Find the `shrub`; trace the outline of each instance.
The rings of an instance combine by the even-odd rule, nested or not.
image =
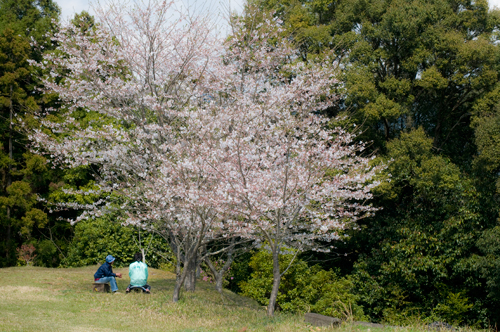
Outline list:
[[[318,265],[310,266],[300,259],[296,259],[282,277],[277,302],[279,309],[289,312],[312,312],[345,319],[364,319],[363,309],[357,303],[357,297],[351,292],[353,284],[349,278],[339,278],[333,270],[325,271]],[[254,299],[263,305],[268,305],[269,297],[272,286],[272,258],[269,252],[262,250],[253,255],[249,264],[252,270],[250,279],[239,284],[243,295]],[[294,254],[282,254],[280,258],[280,265],[287,267],[293,258]]]
[[[469,303],[469,299],[459,292],[455,293],[448,291],[446,295],[447,296],[443,296],[443,300],[434,308],[433,313],[433,320],[438,320],[447,322],[453,325],[457,326],[463,321],[465,314],[474,306]]]
[[[18,261],[22,261],[22,265],[31,265],[37,254],[33,253],[37,250],[36,249],[34,245],[30,243],[31,244],[24,244],[19,248],[16,249],[18,258]]]
[[[36,250],[38,254],[36,261],[36,265],[42,266],[51,267],[57,266],[59,260],[59,256],[57,254],[57,249],[53,242],[49,240],[40,240],[36,245]]]
[[[69,246],[66,258],[62,261],[61,265],[65,267],[75,267],[92,265],[104,262],[107,255],[112,255],[117,258],[114,266],[119,267],[128,266],[133,260],[134,254],[140,251],[138,245],[138,230],[131,226],[123,226],[118,223],[112,221],[110,217],[106,216],[95,220],[90,220],[79,222],[75,228],[75,234]],[[149,266],[157,268],[160,264],[165,262],[167,257],[171,256],[171,252],[167,243],[160,237],[145,233],[141,231],[141,241],[143,247],[150,247],[146,254],[146,260]]]
[[[236,257],[232,264],[230,269],[227,274],[229,283],[224,287],[236,293],[242,293],[240,286],[244,281],[248,281],[251,277],[251,273],[252,271],[250,267],[250,261],[256,251],[252,251],[246,252]]]

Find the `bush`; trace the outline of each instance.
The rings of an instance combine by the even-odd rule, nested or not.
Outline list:
[[[282,278],[277,301],[278,308],[287,312],[312,312],[344,319],[355,319],[359,320],[365,318],[361,307],[356,304],[358,298],[352,293],[353,284],[349,278],[339,278],[333,270],[325,271],[318,265],[310,266],[300,259],[296,259]],[[268,305],[272,286],[272,276],[273,270],[271,253],[262,250],[253,255],[249,264],[252,270],[250,279],[239,284],[243,295],[254,299],[263,305]],[[285,269],[293,258],[293,254],[285,254],[280,256],[280,266]]]
[[[36,261],[36,265],[41,266],[52,267],[57,266],[59,261],[59,257],[56,246],[54,245],[52,241],[48,240],[40,240],[36,245],[36,251],[38,255]]]
[[[469,299],[459,292],[458,293],[454,293],[448,290],[446,290],[443,295],[443,300],[434,308],[432,318],[433,321],[439,320],[444,321],[453,325],[457,326],[463,321],[465,314],[474,306],[469,303]]]
[[[138,230],[131,226],[123,226],[116,222],[113,222],[109,216],[91,220],[79,222],[75,228],[75,234],[69,246],[67,255],[61,264],[64,267],[78,267],[82,266],[93,265],[104,262],[107,255],[112,255],[117,258],[113,266],[120,267],[124,267],[129,265],[133,260],[134,254],[140,251],[138,244]],[[168,257],[172,256],[168,244],[162,238],[155,236],[151,239],[152,235],[141,231],[141,240],[143,248],[147,248],[151,240],[150,249],[146,253],[146,260],[149,266],[156,268],[167,261]]]
[[[250,260],[256,252],[252,250],[244,253],[235,258],[227,274],[227,277],[229,282],[226,288],[236,293],[242,293],[240,286],[244,281],[248,281],[251,277],[251,273],[252,271],[250,267]]]

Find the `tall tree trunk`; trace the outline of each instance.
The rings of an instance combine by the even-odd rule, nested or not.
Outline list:
[[[181,284],[182,283],[176,282],[174,288],[174,290],[172,300],[174,303],[178,302],[180,296]]]
[[[436,121],[436,125],[434,130],[433,147],[437,149],[439,149],[439,147],[441,143],[442,122],[440,114],[438,109],[438,117]]]
[[[272,249],[273,250],[272,254],[273,258],[273,284],[268,306],[267,309],[267,315],[271,317],[274,315],[277,299],[280,283],[281,278],[279,260],[279,247],[277,246]]]
[[[390,130],[390,125],[387,119],[388,118],[383,118],[384,122],[384,132],[385,140],[387,141],[389,140]]]
[[[9,149],[9,154],[10,162],[9,162],[7,175],[6,180],[6,187],[8,187],[12,184],[11,171],[11,163],[13,160],[13,152],[12,131],[13,109],[12,97],[13,89],[11,84],[10,89],[10,103],[9,107],[10,113],[9,120],[10,118],[9,127],[9,143],[8,141]],[[10,217],[11,213],[10,207],[7,207],[6,216],[7,221],[6,248],[6,257],[8,261],[10,254],[11,227]]]
[[[10,209],[11,208],[7,207],[6,215],[7,223],[6,240],[5,245],[6,243],[6,259],[9,260],[10,252],[10,245],[11,233],[10,214]]]
[[[196,270],[199,265],[198,258],[198,252],[202,244],[203,236],[196,237],[184,238],[181,242],[173,232],[169,232],[170,237],[170,241],[172,248],[176,254],[177,261],[176,270],[176,284],[174,290],[173,301],[178,302],[181,286],[184,284],[186,291],[194,291],[196,284]],[[181,261],[183,263],[183,267],[181,270]],[[203,227],[199,233],[203,233]],[[184,250],[180,250],[182,245]]]
[[[10,110],[9,133],[9,157],[12,161],[13,157],[13,151],[12,132],[13,110],[12,95],[13,92],[12,86],[12,84],[10,87]],[[9,164],[9,171],[11,170],[11,166]],[[9,180],[7,181],[10,181],[10,172],[9,175]]]
[[[215,287],[216,291],[217,291],[222,294],[223,284],[223,273],[219,273],[215,275],[216,277]]]
[[[181,267],[182,255],[180,247],[176,241],[177,240],[175,236],[171,231],[169,234],[169,239],[172,250],[175,252],[176,258],[176,282],[174,288],[173,296],[172,299],[174,303],[179,301],[181,287],[184,280],[185,275],[184,271],[182,271]]]

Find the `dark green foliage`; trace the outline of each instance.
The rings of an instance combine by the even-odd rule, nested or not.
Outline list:
[[[499,25],[499,12],[488,12],[487,1],[451,1],[445,0],[423,1],[396,0],[284,1],[263,0],[256,3],[263,9],[275,10],[284,19],[290,35],[304,54],[304,59],[315,56],[327,49],[334,49],[344,63],[345,96],[340,108],[332,112],[346,112],[364,127],[364,139],[374,141],[373,148],[384,149],[387,141],[407,129],[422,127],[433,140],[433,144],[436,149],[445,153],[455,161],[470,162],[474,150],[471,140],[473,132],[469,125],[474,108],[490,108],[498,99],[498,47],[494,42],[494,29]]]
[[[41,240],[36,244],[36,248],[38,264],[36,265],[51,267],[57,267],[59,263],[57,258],[57,248],[52,241],[48,240]]]
[[[334,317],[364,319],[362,308],[356,303],[358,298],[353,293],[353,282],[348,278],[340,278],[335,272],[322,270],[319,265],[310,266],[304,261],[296,259],[292,262],[294,254],[282,254],[280,258],[280,265],[286,268],[292,261],[291,267],[283,275],[277,300],[278,307],[283,311],[292,312],[313,312]],[[252,272],[249,279],[239,284],[243,295],[253,298],[263,305],[268,305],[269,297],[272,288],[273,272],[272,258],[270,253],[265,250],[261,250],[254,254],[249,263]]]
[[[138,229],[131,226],[125,227],[119,223],[113,221],[111,215],[93,220],[82,221],[77,224],[75,228],[75,234],[69,246],[66,258],[61,262],[62,266],[69,267],[75,267],[92,265],[104,262],[107,255],[112,255],[117,258],[114,266],[121,267],[127,266],[133,262],[134,253],[140,252],[139,241],[139,233]],[[149,266],[157,268],[168,260],[172,255],[168,244],[160,237],[141,232],[141,247],[145,249],[146,261]]]
[[[500,95],[499,74],[500,46],[497,41],[500,16],[498,11],[489,11],[487,1],[453,0],[336,0],[288,1],[258,0],[252,3],[261,11],[271,10],[284,21],[285,35],[296,43],[305,61],[319,55],[326,50],[334,50],[343,66],[344,94],[337,107],[329,110],[328,115],[347,115],[345,123],[360,131],[360,140],[372,142],[370,151],[376,152],[389,167],[386,174],[390,180],[377,189],[374,204],[382,208],[374,217],[361,221],[362,232],[354,233],[347,243],[338,245],[338,250],[351,254],[330,266],[341,266],[343,275],[351,274],[362,305],[372,320],[405,321],[405,317],[414,316],[445,320],[456,325],[462,323],[487,325],[498,323],[497,305],[487,293],[485,283],[492,284],[491,271],[479,263],[497,259],[495,255],[481,250],[481,241],[491,228],[497,225],[498,199],[495,183],[499,183],[500,160],[498,106]]]
[[[493,227],[494,228],[484,232],[478,241],[478,245],[483,256],[478,258],[478,262],[481,267],[481,272],[487,280],[486,284],[488,288],[490,297],[497,299],[500,303],[500,226]]]
[[[236,257],[231,266],[228,272],[228,276],[229,282],[226,288],[236,293],[242,292],[241,291],[240,285],[243,281],[247,281],[250,277],[251,273],[250,261],[255,253],[254,251],[250,251],[240,255]]]
[[[402,134],[401,138],[388,143],[388,158],[394,159],[387,170],[392,180],[377,188],[378,203],[385,208],[363,226],[371,234],[363,242],[371,249],[362,254],[355,267],[355,274],[360,284],[358,289],[369,314],[374,318],[385,319],[393,318],[395,312],[446,319],[460,323],[457,315],[463,318],[469,317],[471,324],[475,314],[467,299],[476,297],[477,283],[469,280],[475,274],[464,266],[464,261],[475,249],[475,244],[485,226],[480,213],[479,196],[471,182],[458,168],[448,160],[432,153],[432,140],[426,137],[422,129],[406,134]]]
[[[495,317],[500,317],[500,225],[483,232],[477,243],[481,253],[472,256],[468,261],[469,268],[475,270],[479,276],[485,279],[486,283],[482,285],[487,295],[480,300],[486,304],[489,312],[484,316]]]
[[[61,172],[49,169],[45,158],[28,152],[26,136],[18,125],[18,118],[29,119],[34,111],[45,106],[45,98],[38,89],[38,80],[27,59],[40,59],[43,51],[53,48],[50,36],[55,26],[53,19],[58,19],[59,9],[51,0],[27,1],[0,0],[0,242],[0,266],[8,266],[17,264],[16,249],[23,243],[34,243],[39,251],[35,264],[42,264],[48,266],[57,266],[62,256],[61,250],[71,233],[70,226],[48,215],[46,206],[37,199],[47,195],[51,184],[58,181]],[[29,43],[33,41],[39,44],[35,47]]]
[[[478,154],[475,159],[475,168],[482,186],[492,194],[496,192],[497,196],[500,191],[500,162],[500,108],[497,104],[493,109],[488,109],[477,112],[473,122],[475,130],[475,140],[478,150]],[[497,202],[491,202],[496,206]],[[496,211],[499,211],[497,207]]]

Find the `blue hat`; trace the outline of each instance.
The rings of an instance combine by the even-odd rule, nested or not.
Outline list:
[[[112,263],[115,259],[112,255],[108,255],[106,258],[106,262],[108,263]]]

